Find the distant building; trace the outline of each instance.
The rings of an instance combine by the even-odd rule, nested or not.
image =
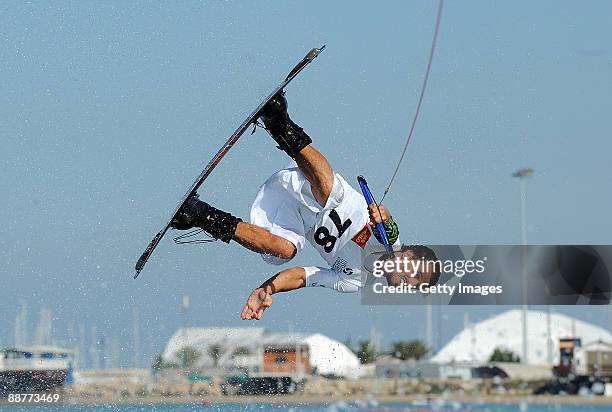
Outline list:
[[[241,328],[182,328],[176,331],[167,344],[162,356],[166,363],[180,363],[179,355],[182,348],[187,347],[195,349],[199,355],[193,366],[200,370],[222,370],[226,372],[244,370],[251,376],[304,376],[312,373],[357,379],[363,372],[357,356],[344,344],[321,334],[271,333],[262,328],[253,327]]]
[[[462,380],[479,379],[484,379],[496,377],[512,379],[527,380],[548,379],[553,377],[551,367],[545,366],[524,365],[517,363],[507,363],[499,362],[478,364],[461,362],[442,364],[425,361],[417,361],[413,360],[403,361],[387,357],[383,357],[376,360],[376,377],[391,379],[441,379],[445,380],[454,379]]]
[[[500,347],[510,350],[519,356],[522,352],[522,327],[521,310],[513,309],[469,326],[460,332],[432,357],[431,361],[440,364],[459,363],[486,364],[495,348]],[[598,341],[612,342],[612,334],[601,327],[560,314],[554,312],[550,316],[550,334],[551,342],[548,342],[547,323],[547,312],[529,310],[527,315],[528,337],[528,360],[530,365],[547,365],[548,352],[547,347],[551,345],[552,364],[559,364],[559,342],[561,338],[578,337],[585,343]]]
[[[574,372],[579,375],[612,376],[612,345],[601,341],[596,341],[587,344],[575,350],[574,359]]]
[[[396,379],[462,379],[466,380],[472,378],[472,371],[473,365],[469,364],[454,364],[442,365],[424,360],[419,361],[413,360],[402,361],[388,356],[381,356],[377,358],[375,365],[375,376],[379,378]]]
[[[72,381],[71,370],[72,372],[73,352],[67,349],[51,346],[32,346],[11,348],[0,351],[0,393],[32,392],[52,390]]]
[[[75,383],[79,385],[100,384],[109,384],[126,386],[132,384],[136,384],[149,383],[151,376],[151,371],[148,369],[140,369],[111,368],[107,369],[91,369],[79,370],[75,372]]]

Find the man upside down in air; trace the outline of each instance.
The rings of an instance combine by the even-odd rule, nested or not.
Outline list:
[[[307,239],[327,263],[326,267],[296,267],[284,269],[253,290],[241,313],[242,319],[260,319],[265,311],[272,303],[272,295],[305,287],[323,287],[346,293],[359,291],[368,273],[372,273],[372,263],[378,258],[437,259],[432,250],[423,246],[401,246],[397,225],[384,207],[368,206],[363,196],[347,183],[343,177],[334,172],[328,161],[312,144],[311,138],[288,117],[286,100],[283,91],[262,109],[261,117],[266,128],[281,149],[294,160],[289,166],[273,174],[261,187],[251,208],[250,223],[211,206],[195,197],[178,213],[172,224],[173,228],[183,230],[199,227],[215,238],[228,243],[232,240],[261,255],[266,262],[277,265],[290,261],[304,246]],[[403,283],[417,285],[421,283],[436,284],[440,272],[419,270],[418,273],[396,272],[384,274],[389,285],[397,286]],[[374,225],[378,223],[383,223],[390,243],[396,251],[393,256],[387,256],[378,231]]]

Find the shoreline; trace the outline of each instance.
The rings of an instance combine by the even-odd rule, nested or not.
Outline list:
[[[163,397],[147,396],[139,399],[129,398],[123,399],[119,398],[109,399],[74,396],[68,396],[56,403],[48,403],[48,405],[81,405],[85,406],[104,405],[122,405],[191,404],[197,404],[205,406],[219,404],[237,404],[241,405],[250,404],[299,405],[315,405],[332,404],[338,402],[367,402],[374,401],[378,403],[416,403],[421,406],[428,404],[436,407],[442,404],[462,403],[473,404],[495,404],[518,405],[525,403],[535,405],[549,405],[553,404],[564,405],[612,405],[612,397],[596,396],[562,396],[540,395],[536,396],[514,395],[494,395],[478,396],[468,395],[428,396],[414,394],[416,395],[352,396],[331,396],[327,397],[303,395],[280,395],[272,396],[268,395],[248,396],[167,396]],[[4,399],[0,399],[0,405],[43,405],[47,403],[12,403]]]

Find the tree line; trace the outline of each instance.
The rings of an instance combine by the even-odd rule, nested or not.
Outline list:
[[[386,351],[380,351],[368,340],[361,340],[355,347],[349,339],[344,343],[348,348],[354,352],[362,364],[374,363],[379,356],[387,356],[404,361],[411,360],[418,361],[425,358],[432,350],[420,339],[405,341],[393,341]],[[168,362],[164,360],[161,353],[153,361],[152,368],[157,371],[169,368],[179,368],[188,370],[195,367],[202,355],[197,349],[191,346],[184,346],[177,352],[177,362]],[[489,362],[520,362],[520,357],[508,349],[501,347],[496,347],[489,358]],[[219,345],[213,345],[208,348],[207,353],[212,360],[215,367],[217,367],[220,357],[224,355],[225,349]],[[250,349],[246,347],[239,347],[233,352],[232,356],[245,355],[250,355]]]

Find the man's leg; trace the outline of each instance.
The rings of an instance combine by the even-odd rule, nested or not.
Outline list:
[[[291,242],[260,227],[246,222],[238,222],[233,239],[244,247],[257,253],[270,255],[289,260],[294,257],[297,251],[296,247]]]
[[[275,141],[279,144],[279,148],[284,151],[295,160],[302,172],[310,183],[314,197],[321,206],[325,205],[333,187],[334,179],[334,173],[326,158],[311,145],[312,141],[308,135],[289,118],[287,111],[287,102],[283,93],[279,94],[264,107],[261,117],[267,129]]]
[[[296,254],[297,250],[293,243],[258,226],[245,222],[231,214],[215,208],[202,201],[196,196],[183,208],[172,222],[172,227],[176,229],[185,230],[196,227],[200,227],[216,239],[229,243],[232,239],[247,248],[258,253],[271,255],[284,259],[290,259]]]

